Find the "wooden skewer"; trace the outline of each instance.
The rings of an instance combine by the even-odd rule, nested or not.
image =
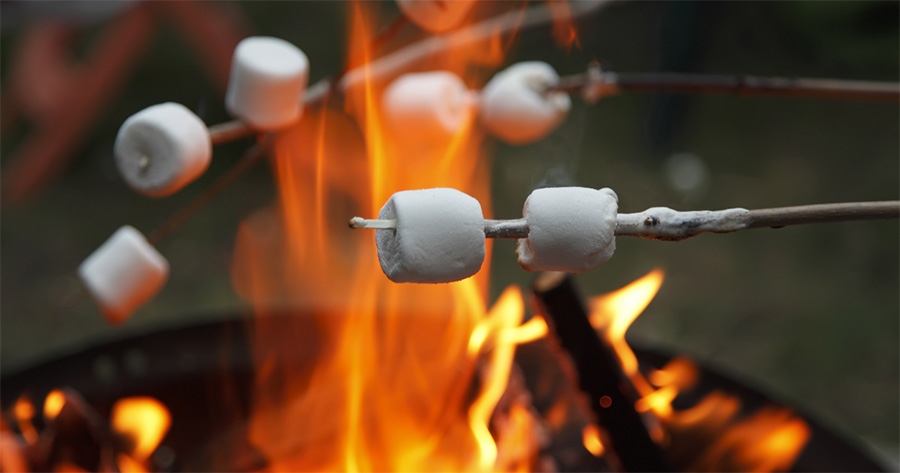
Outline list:
[[[766,96],[803,97],[821,99],[878,101],[900,103],[900,83],[890,82],[826,79],[755,76],[671,73],[619,73],[603,71],[597,66],[592,66],[584,73],[561,78],[557,86],[550,88],[548,92],[557,91],[581,95],[590,102],[606,96],[616,95],[624,91],[645,91],[675,93],[729,94],[743,96]]]
[[[634,236],[653,240],[678,241],[708,232],[725,233],[754,228],[779,228],[784,226],[801,224],[900,218],[900,201],[881,201],[822,204],[751,210],[736,208],[717,211],[691,211],[681,212],[663,207],[656,207],[637,213],[618,213],[615,236]],[[485,238],[517,239],[527,238],[529,231],[527,221],[523,218],[511,220],[484,220]],[[397,229],[397,220],[382,220],[353,217],[349,222],[350,228]]]

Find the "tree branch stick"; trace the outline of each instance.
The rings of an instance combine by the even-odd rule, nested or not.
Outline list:
[[[264,157],[274,140],[274,135],[270,134],[265,136],[259,143],[249,149],[241,159],[207,189],[191,202],[173,215],[153,232],[148,235],[148,242],[154,247],[188,220],[239,177]]]
[[[439,35],[434,35],[374,60],[365,67],[359,67],[347,72],[336,86],[341,92],[360,86],[367,81],[371,83],[385,83],[404,73],[419,70],[429,57],[440,55],[453,55],[457,50],[486,47],[499,36],[501,40],[506,40],[512,35],[552,23],[554,18],[551,7],[546,4],[527,8],[524,13],[517,9],[450,33]],[[602,7],[612,3],[612,0],[591,0],[570,3],[571,19],[578,19],[599,11]]]
[[[874,101],[900,103],[900,83],[850,80],[754,76],[670,73],[623,73],[605,72],[593,68],[585,73],[561,78],[559,85],[549,90],[583,94],[590,101],[607,96],[616,95],[624,91],[646,91],[676,93],[728,94],[742,96],[769,96],[802,97],[822,99]]]
[[[841,203],[749,210],[739,208],[716,211],[700,211],[680,212],[664,207],[652,208],[640,213],[618,214],[615,235],[620,236],[634,236],[655,240],[678,241],[707,232],[720,233],[728,233],[744,229],[780,227],[791,225],[865,220],[894,219],[900,218],[900,201],[883,201],[881,202],[863,202]]]

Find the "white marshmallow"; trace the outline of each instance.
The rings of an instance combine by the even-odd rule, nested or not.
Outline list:
[[[376,231],[377,252],[382,269],[389,279],[396,282],[435,283],[447,283],[467,278],[478,272],[485,258],[484,218],[480,204],[476,199],[455,189],[443,188],[396,192],[381,209],[378,219],[397,219],[397,229],[380,229]]]
[[[303,98],[308,80],[309,64],[307,56],[293,44],[278,38],[261,36],[246,38],[239,43],[234,52],[226,97],[226,106],[229,112],[251,126],[259,130],[273,130],[285,127],[299,119],[303,111]]]
[[[518,63],[496,74],[483,88],[480,118],[487,130],[495,136],[511,144],[523,144],[536,141],[546,136],[564,120],[571,106],[571,98],[564,92],[545,93],[546,88],[558,85],[559,76],[549,64],[537,61]]]
[[[615,232],[618,207],[618,197],[609,187],[600,190],[580,187],[560,187],[534,190],[526,200],[523,212],[529,228],[528,238],[518,240],[517,251],[519,265],[529,271],[562,271],[574,273],[589,271],[607,262],[615,251]]]
[[[144,237],[140,232],[130,226],[122,226],[105,242],[81,263],[78,269],[78,274],[88,291],[109,321],[115,324],[123,322],[137,309],[155,296],[165,284],[169,271],[169,263]]]
[[[475,0],[396,0],[397,5],[406,17],[424,30],[434,33],[441,33],[451,30],[460,25],[462,21],[473,5]]]
[[[153,197],[160,197],[173,194],[205,172],[211,160],[212,146],[209,132],[203,121],[183,105],[169,102],[149,107],[129,117],[119,129],[114,146],[115,161],[119,172],[125,182],[137,192]]]
[[[450,139],[463,126],[471,103],[465,83],[455,74],[445,71],[405,74],[391,83],[384,93],[382,100],[385,117],[390,127],[397,133],[410,139],[428,142]]]

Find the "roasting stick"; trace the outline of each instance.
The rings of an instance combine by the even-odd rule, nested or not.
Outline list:
[[[637,213],[618,213],[615,236],[634,236],[653,240],[678,241],[707,232],[728,233],[740,230],[758,228],[778,228],[790,225],[864,220],[895,219],[900,218],[900,201],[881,201],[823,204],[750,210],[737,208],[715,211],[691,211],[681,212],[662,207],[653,208]],[[526,219],[484,220],[485,238],[515,239],[528,238],[529,228]],[[382,220],[353,217],[349,222],[350,228],[393,229],[397,227],[397,220]]]
[[[879,102],[900,102],[900,83],[830,79],[771,77],[740,75],[720,75],[665,73],[621,73],[589,71],[585,73],[560,78],[560,83],[547,91],[558,91],[574,94],[581,93],[586,99],[593,100],[618,94],[625,91],[647,91],[681,93],[729,94],[743,96],[764,96],[803,97],[821,99],[874,101]],[[209,127],[213,145],[225,143],[253,134],[253,129],[238,119]],[[330,83],[319,83],[309,89],[314,90],[322,89],[334,94]],[[323,94],[314,94],[308,102],[314,103],[319,101]],[[347,72],[343,71],[335,78],[339,82]]]
[[[626,91],[650,91],[676,93],[696,93],[729,94],[744,96],[769,96],[804,97],[822,99],[900,102],[900,83],[890,82],[826,79],[753,76],[747,75],[724,75],[669,73],[618,73],[603,71],[597,66],[592,66],[584,73],[561,78],[559,84],[547,91],[561,91],[573,94],[581,93],[588,102]]]

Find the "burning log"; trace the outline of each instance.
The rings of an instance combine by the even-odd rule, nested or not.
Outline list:
[[[634,408],[638,397],[618,362],[614,351],[599,339],[589,321],[587,312],[571,279],[563,273],[544,273],[536,281],[532,290],[563,348],[571,357],[578,376],[579,387],[589,396],[598,425],[605,434],[603,440],[604,446],[618,461],[624,471],[671,471],[670,466],[661,448],[652,439],[643,418]]]
[[[74,390],[65,389],[51,392],[46,399],[44,413],[47,423],[36,442],[27,447],[26,452],[28,461],[33,471],[57,471],[56,469],[65,467],[69,471],[92,471],[109,472],[118,471],[115,462],[115,444],[112,436],[99,414]]]

